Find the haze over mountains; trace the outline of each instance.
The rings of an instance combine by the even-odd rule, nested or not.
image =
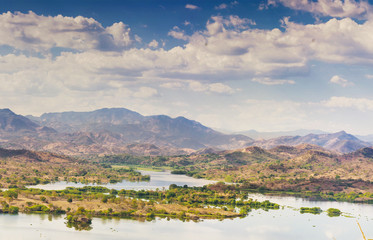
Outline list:
[[[299,130],[290,131],[286,131],[268,132],[260,132],[255,130],[251,130],[247,131],[237,132],[237,134],[242,134],[247,136],[256,140],[264,140],[262,139],[268,140],[268,139],[280,137],[285,136],[304,136],[310,134],[326,134],[328,133],[320,130],[319,130],[297,129]]]
[[[148,154],[175,154],[188,153],[197,149],[211,147],[222,149],[230,149],[243,147],[254,141],[245,135],[226,135],[204,126],[195,121],[189,120],[183,117],[171,118],[165,115],[147,116],[122,108],[113,108],[111,109],[102,109],[90,112],[69,112],[44,114],[40,117],[27,116],[28,118],[18,115],[7,109],[1,110],[0,115],[1,129],[0,129],[2,145],[8,147],[23,147],[38,150],[45,150],[69,154],[109,153],[128,152]],[[41,134],[44,129],[49,131],[45,134]]]
[[[309,134],[305,136],[283,136],[269,139],[255,140],[242,134],[224,134],[207,127],[195,121],[182,117],[172,118],[164,115],[144,116],[136,112],[123,108],[105,108],[90,112],[76,112],[46,113],[38,117],[17,115],[8,109],[0,109],[0,147],[23,148],[34,150],[41,150],[67,154],[85,154],[120,153],[124,152],[133,154],[150,155],[184,154],[207,148],[220,150],[244,148],[250,146],[257,146],[267,149],[282,145],[293,146],[301,144],[310,144],[317,145],[329,150],[344,153],[352,152],[361,148],[373,145],[343,131],[331,134]]]
[[[292,146],[296,146],[302,144],[311,144],[320,146],[326,149],[342,153],[346,153],[355,151],[362,148],[371,146],[372,144],[362,141],[354,136],[345,132],[346,131],[340,131],[340,132],[328,134],[309,134],[305,136],[285,136],[271,139],[267,140],[261,140],[255,141],[255,145],[268,149],[273,148],[280,145]]]

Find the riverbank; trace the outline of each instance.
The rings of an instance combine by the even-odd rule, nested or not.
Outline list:
[[[162,217],[177,218],[183,220],[216,219],[220,219],[240,217],[244,217],[253,209],[279,209],[279,205],[266,201],[260,202],[245,198],[246,194],[240,195],[233,186],[217,184],[207,187],[198,187],[190,188],[171,185],[169,190],[144,191],[122,190],[119,191],[102,187],[68,188],[64,190],[18,189],[7,190],[0,193],[0,201],[2,205],[0,212],[15,214],[19,212],[26,213],[45,213],[66,214],[76,216],[84,215],[88,218],[95,217],[132,217],[153,218],[157,216]]]

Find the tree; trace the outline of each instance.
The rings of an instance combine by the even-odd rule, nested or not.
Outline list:
[[[10,200],[17,199],[18,197],[18,193],[16,191],[12,190],[6,190],[8,191],[4,191],[3,194],[4,197],[9,199]]]

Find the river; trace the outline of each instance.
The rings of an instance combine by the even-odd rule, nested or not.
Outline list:
[[[149,222],[125,219],[110,219],[94,218],[91,231],[78,231],[66,227],[64,216],[53,217],[46,215],[28,214],[8,215],[0,215],[0,239],[10,239],[14,240],[23,239],[31,240],[42,239],[63,239],[78,240],[91,239],[144,239],[167,240],[175,239],[182,240],[198,239],[209,240],[232,239],[237,240],[298,239],[312,239],[363,240],[362,236],[356,222],[359,221],[365,233],[367,238],[373,238],[373,205],[332,202],[309,201],[299,198],[266,196],[259,194],[250,194],[249,197],[262,201],[267,199],[283,206],[280,210],[253,210],[246,218],[227,219],[222,221],[216,220],[206,220],[199,222],[184,222],[177,220],[157,219]],[[166,188],[173,183],[180,185],[199,186],[206,184],[207,180],[190,178],[180,175],[172,175],[168,172],[142,172],[151,175],[151,181],[146,183],[135,183],[143,185],[145,189]],[[313,207],[316,206],[326,210],[331,207],[341,209],[345,216],[335,217],[328,217],[325,212],[317,215],[299,213],[299,207]],[[112,188],[140,189],[138,185],[134,187],[133,182],[124,182],[105,186]],[[58,186],[69,185],[71,183],[54,183]],[[52,184],[44,185],[44,189],[51,189]]]
[[[143,175],[151,175],[150,181],[130,181],[124,180],[121,182],[110,184],[87,184],[70,182],[62,181],[51,183],[43,185],[42,184],[31,186],[29,187],[34,188],[38,188],[46,190],[62,190],[68,187],[73,187],[96,186],[103,186],[111,189],[122,190],[120,189],[135,190],[142,190],[140,189],[148,190],[163,189],[163,188],[167,189],[171,184],[175,184],[179,186],[187,185],[190,187],[207,185],[216,182],[204,179],[198,179],[182,175],[171,174],[170,171],[161,171],[157,172],[153,171],[139,171]]]

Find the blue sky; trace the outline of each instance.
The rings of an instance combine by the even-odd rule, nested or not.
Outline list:
[[[217,129],[236,131],[255,129],[261,131],[282,131],[300,129],[318,129],[331,132],[343,130],[357,134],[372,134],[373,104],[373,27],[372,2],[365,1],[315,0],[270,0],[248,1],[167,0],[163,1],[115,0],[34,1],[0,0],[0,108],[9,108],[17,113],[39,115],[45,112],[70,111],[88,111],[106,107],[125,107],[145,115],[164,114],[174,117],[181,115]]]

